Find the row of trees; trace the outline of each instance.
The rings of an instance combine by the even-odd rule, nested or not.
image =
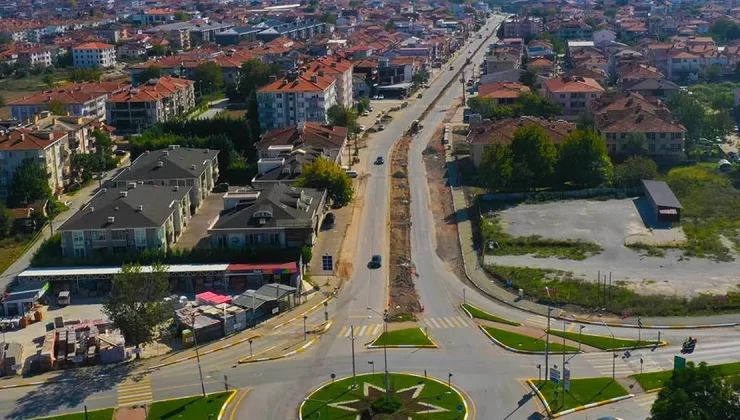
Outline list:
[[[702,137],[712,139],[719,137],[723,138],[733,130],[736,122],[727,110],[712,110],[707,108],[689,94],[684,92],[679,92],[667,100],[666,104],[672,112],[674,116],[687,130],[687,136],[686,149],[690,150],[698,139]]]
[[[656,163],[644,156],[629,157],[622,165],[613,166],[608,156],[604,138],[590,129],[579,129],[572,132],[556,147],[540,125],[529,124],[517,129],[510,145],[496,144],[487,147],[482,157],[479,169],[479,184],[493,191],[527,190],[541,188],[547,188],[565,185],[573,187],[589,188],[613,184],[620,187],[632,187],[639,186],[642,179],[654,179],[657,175]]]
[[[532,93],[521,93],[514,104],[510,105],[497,105],[495,100],[489,98],[473,97],[468,100],[468,105],[474,113],[480,114],[483,119],[497,120],[502,119],[519,117],[523,115],[533,116],[543,118],[552,118],[562,114],[562,106],[551,100]]]

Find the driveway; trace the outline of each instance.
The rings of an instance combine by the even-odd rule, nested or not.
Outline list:
[[[177,242],[173,245],[173,249],[206,248],[210,246],[210,237],[207,232],[208,228],[217,217],[223,208],[223,193],[212,193],[207,197],[198,211],[188,222],[186,229]]]

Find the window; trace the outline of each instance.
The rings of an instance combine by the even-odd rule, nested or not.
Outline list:
[[[104,230],[98,230],[100,231],[93,230],[95,231],[91,231],[91,239],[94,241],[105,241],[106,239],[106,231]]]
[[[135,229],[135,241],[137,249],[141,250],[146,249],[147,243],[146,229]]]
[[[85,249],[83,248],[75,248],[74,251],[75,257],[80,258],[84,258],[85,256]]]
[[[116,229],[118,230],[111,230],[111,239],[115,241],[126,240],[126,230],[120,229]]]

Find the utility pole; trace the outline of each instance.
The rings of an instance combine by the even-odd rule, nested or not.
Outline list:
[[[206,397],[206,393],[204,383],[202,372],[199,355],[199,349],[197,339],[195,320],[195,312],[192,313],[192,318],[193,336],[195,349],[198,368],[203,397]]]
[[[550,305],[551,305],[551,299],[548,287],[545,287],[546,292],[548,295],[548,299],[547,322],[546,338],[545,359],[545,379],[549,378],[548,372],[549,370],[549,345],[550,329],[551,313],[552,309]]]
[[[350,339],[351,341],[352,357],[352,361],[353,383],[353,388],[357,388],[356,377],[356,371],[355,356],[354,343],[355,339],[354,332],[354,327],[352,324],[351,329],[351,335]]]
[[[461,81],[462,87],[462,102],[464,106],[466,103],[466,99],[465,80],[465,73],[464,68],[461,72],[460,83]]]
[[[562,359],[563,359],[562,363],[563,375],[562,380],[563,406],[565,406],[565,395],[566,391],[565,386],[565,381],[566,361],[566,338],[565,340],[566,334],[566,321],[567,320],[563,319],[563,348]]]

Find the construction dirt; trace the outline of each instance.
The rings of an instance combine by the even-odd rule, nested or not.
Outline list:
[[[408,177],[408,155],[412,138],[404,135],[396,144],[393,150],[391,160],[391,193],[390,212],[391,216],[390,225],[390,257],[389,272],[390,278],[389,297],[393,314],[421,312],[421,304],[411,275],[410,256],[410,232],[411,228],[410,209],[410,193]]]
[[[127,407],[121,407],[116,410],[115,416],[115,420],[145,420],[147,409],[143,406],[131,406]]]
[[[445,147],[439,140],[443,135],[444,126],[440,125],[437,129],[423,155],[427,176],[428,187],[430,192],[429,206],[433,214],[436,238],[436,252],[439,258],[445,262],[450,270],[461,279],[465,278],[460,247],[458,237],[456,218],[449,186],[447,182],[445,162]]]

